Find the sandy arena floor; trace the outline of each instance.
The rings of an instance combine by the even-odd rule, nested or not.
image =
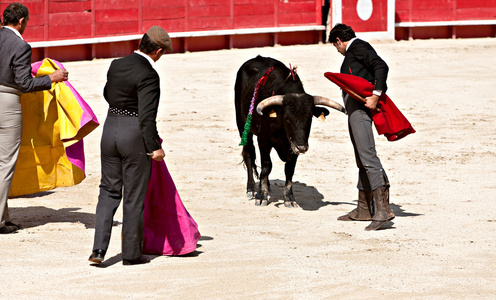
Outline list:
[[[115,227],[104,268],[91,267],[87,259],[91,252],[100,173],[99,144],[102,125],[85,139],[87,177],[80,185],[9,200],[11,217],[26,228],[16,234],[0,236],[0,271],[3,275],[0,291],[0,299],[120,299],[124,298],[189,299],[496,299],[496,293],[496,169],[496,38],[482,39],[434,40],[371,42],[389,65],[388,93],[418,132],[397,142],[389,142],[382,136],[376,136],[377,150],[390,178],[392,207],[397,216],[390,229],[365,233],[363,222],[339,222],[335,219],[355,207],[357,196],[356,185],[357,171],[347,130],[346,116],[333,110],[326,122],[314,121],[310,139],[310,150],[299,159],[296,169],[294,191],[301,208],[285,208],[282,201],[283,165],[273,152],[271,204],[267,207],[257,207],[245,197],[246,173],[242,164],[233,103],[233,89],[236,72],[243,62],[259,54],[295,65],[308,93],[329,97],[341,103],[340,90],[322,75],[327,71],[338,72],[343,58],[330,44],[227,50],[166,55],[158,62],[162,83],[162,100],[158,119],[159,131],[164,141],[167,164],[185,205],[199,225],[202,236],[197,251],[186,257],[154,257],[150,264],[130,267],[122,265],[120,255],[120,225]],[[107,108],[102,92],[111,58],[89,61],[64,63],[70,74],[70,81],[92,108],[103,125]],[[120,208],[115,219],[120,221],[123,213]]]

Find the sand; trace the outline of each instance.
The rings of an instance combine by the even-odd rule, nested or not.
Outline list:
[[[257,55],[269,56],[297,66],[307,93],[329,97],[341,103],[340,90],[323,76],[324,71],[339,71],[343,57],[329,44],[239,49],[165,55],[158,63],[162,84],[162,96],[158,119],[159,132],[164,140],[166,162],[186,207],[197,222],[202,235],[197,251],[185,257],[153,256],[150,265],[122,266],[120,243],[122,209],[117,210],[112,239],[103,268],[93,267],[87,260],[92,248],[100,171],[99,148],[102,125],[85,138],[86,170],[87,178],[79,185],[9,200],[11,218],[25,227],[16,234],[0,236],[0,271],[3,275],[0,292],[2,299],[120,299],[124,298],[187,299],[496,299],[496,178],[496,95],[496,38],[478,39],[391,41],[371,41],[378,53],[389,65],[388,93],[418,132],[396,142],[388,142],[384,136],[376,136],[377,150],[391,181],[391,201],[396,217],[387,229],[374,232],[364,232],[367,222],[337,222],[337,217],[353,209],[357,198],[356,182],[357,173],[345,115],[333,110],[325,122],[313,120],[309,152],[299,157],[294,178],[294,193],[300,208],[286,208],[283,204],[284,165],[273,151],[271,203],[266,207],[257,207],[245,196],[246,172],[242,164],[233,101],[235,74],[243,62]],[[102,92],[111,58],[65,63],[70,81],[92,108],[103,126],[107,108]]]

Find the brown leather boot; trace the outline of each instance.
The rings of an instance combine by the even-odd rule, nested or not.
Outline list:
[[[376,206],[376,210],[372,218],[372,222],[364,229],[367,231],[371,231],[380,229],[383,225],[394,219],[395,215],[390,208],[389,201],[389,187],[383,186],[378,188],[373,191],[373,196]]]
[[[339,217],[338,216],[337,220],[342,221],[368,221],[372,220],[370,206],[371,208],[371,203],[373,195],[372,192],[359,190],[357,208],[356,208],[347,214]]]

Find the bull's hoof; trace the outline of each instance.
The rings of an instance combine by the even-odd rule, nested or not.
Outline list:
[[[257,196],[256,195],[255,191],[247,191],[246,195],[249,200],[253,199]]]
[[[290,208],[295,208],[299,207],[297,203],[295,202],[297,201],[284,201],[284,203],[285,207]]]
[[[266,200],[256,199],[255,201],[255,205],[258,206],[268,206],[268,200]]]

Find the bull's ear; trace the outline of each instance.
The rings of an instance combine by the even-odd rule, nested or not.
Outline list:
[[[326,116],[329,115],[329,110],[323,107],[315,106],[315,108],[313,110],[313,114],[316,118],[320,118],[321,116],[325,119]]]

